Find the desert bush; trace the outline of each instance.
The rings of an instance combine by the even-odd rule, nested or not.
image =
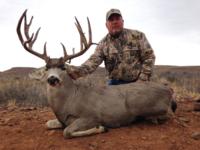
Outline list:
[[[200,73],[180,72],[164,72],[162,73],[157,75],[157,82],[163,82],[163,81],[170,85],[174,90],[176,94],[178,100],[183,100],[184,98],[197,99],[200,97],[200,77],[199,79]]]
[[[47,104],[46,91],[45,84],[37,81],[32,80],[26,77],[21,77],[23,78],[13,78],[5,79],[1,80],[0,89],[0,104],[7,104],[10,99],[15,99],[17,105],[27,105],[46,106]]]

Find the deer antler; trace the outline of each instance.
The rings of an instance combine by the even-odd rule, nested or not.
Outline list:
[[[27,11],[26,9],[20,18],[17,25],[17,33],[20,41],[22,45],[25,49],[26,50],[32,54],[37,56],[42,59],[46,62],[50,59],[49,58],[47,55],[46,50],[46,42],[44,45],[44,52],[45,53],[41,54],[37,52],[32,49],[33,45],[37,39],[40,29],[39,27],[35,34],[33,32],[31,36],[29,34],[29,29],[32,23],[33,17],[33,15],[31,18],[29,23],[27,23],[27,19],[26,15]],[[21,25],[23,21],[24,19],[24,31],[25,39],[24,39],[22,34],[21,31]]]
[[[67,60],[71,61],[70,60],[83,54],[89,49],[92,44],[96,44],[92,42],[92,34],[90,22],[88,17],[87,19],[88,25],[88,29],[89,39],[87,43],[87,40],[84,34],[81,26],[77,18],[75,17],[76,22],[75,24],[80,35],[80,46],[81,48],[79,52],[78,53],[74,53],[74,49],[73,52],[73,54],[72,55],[68,55],[66,51],[65,47],[61,42],[62,48],[63,46],[64,56],[64,61],[66,62]]]
[[[20,41],[22,45],[27,51],[36,56],[37,56],[42,59],[47,63],[50,58],[50,57],[47,56],[46,49],[46,42],[44,45],[44,52],[45,53],[41,54],[33,50],[33,45],[37,39],[40,29],[39,27],[35,34],[33,32],[31,36],[29,34],[29,29],[31,25],[33,19],[33,15],[31,18],[29,23],[27,23],[27,17],[26,15],[27,11],[26,9],[20,18],[17,25],[17,33]],[[94,43],[92,43],[92,34],[90,22],[88,18],[87,17],[88,25],[89,38],[88,43],[81,26],[79,22],[75,16],[76,23],[75,24],[77,28],[80,35],[80,44],[81,50],[77,53],[75,53],[73,49],[73,55],[68,55],[65,47],[61,42],[61,44],[63,48],[64,54],[63,60],[64,62],[69,61],[70,63],[71,59],[72,59],[81,55],[85,53],[89,48],[92,44],[96,44]],[[24,20],[24,32],[25,40],[21,32],[21,25]]]

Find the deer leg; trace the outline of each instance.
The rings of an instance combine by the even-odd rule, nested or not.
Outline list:
[[[147,116],[146,120],[149,121],[154,124],[161,124],[165,122],[170,119],[170,116],[167,114],[163,114],[165,115],[161,115],[148,117]]]
[[[64,127],[62,123],[59,121],[57,120],[59,119],[53,119],[55,120],[50,120],[46,122],[46,125],[47,129],[59,129]]]
[[[96,134],[105,132],[108,130],[103,126],[101,126],[98,122],[93,119],[81,118],[77,119],[75,121],[65,128],[63,134],[65,138],[71,138],[76,137],[87,136]]]

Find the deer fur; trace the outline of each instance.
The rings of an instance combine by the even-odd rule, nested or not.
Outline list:
[[[47,128],[51,129],[60,128],[64,128],[64,137],[69,138],[79,136],[84,136],[98,133],[105,132],[107,128],[114,128],[129,125],[138,117],[156,118],[157,117],[168,115],[169,111],[171,111],[172,98],[172,94],[171,89],[167,86],[160,84],[152,82],[138,82],[127,84],[111,86],[107,85],[100,85],[92,86],[83,84],[77,81],[72,80],[68,74],[67,71],[70,66],[66,65],[66,71],[58,68],[52,68],[47,71],[43,68],[42,68],[35,72],[31,76],[32,78],[43,79],[47,80],[47,94],[49,106],[51,107],[56,117],[56,120],[51,120],[47,122]],[[55,80],[50,82],[50,79]]]

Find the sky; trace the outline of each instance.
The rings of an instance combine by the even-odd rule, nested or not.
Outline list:
[[[87,22],[86,18],[89,17],[91,23],[93,38],[93,42],[97,43],[108,33],[105,24],[105,17],[108,10],[112,8],[117,8],[121,11],[124,21],[124,27],[141,31],[145,34],[152,47],[154,50],[156,57],[156,65],[192,66],[200,66],[200,1],[198,0],[116,0],[103,0],[99,1],[89,0],[20,0],[0,0],[0,72],[15,67],[40,67],[45,65],[43,60],[25,51],[20,42],[17,35],[16,30],[17,23],[21,15],[25,9],[28,9],[27,16],[29,20],[33,15],[34,17],[31,27],[31,33],[36,31],[40,26],[41,29],[37,40],[33,48],[37,52],[42,53],[44,43],[47,42],[47,52],[50,57],[57,58],[63,56],[63,51],[60,42],[64,44],[69,54],[72,53],[72,49],[74,48],[77,53],[80,49],[80,41],[78,32],[74,24],[75,20],[74,17],[76,16],[81,24],[86,37],[88,37]],[[71,65],[80,65],[88,59],[90,55],[94,52],[96,46],[92,46],[86,53],[79,57],[72,60]]]

